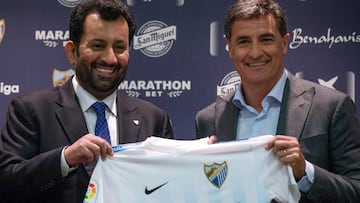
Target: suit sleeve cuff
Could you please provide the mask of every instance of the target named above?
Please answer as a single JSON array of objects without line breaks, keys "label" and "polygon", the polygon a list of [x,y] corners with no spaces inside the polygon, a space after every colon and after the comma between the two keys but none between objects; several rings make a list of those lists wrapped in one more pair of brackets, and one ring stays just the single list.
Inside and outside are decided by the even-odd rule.
[{"label": "suit sleeve cuff", "polygon": [[310,162],[306,161],[306,167],[305,169],[306,175],[301,178],[297,183],[300,191],[305,193],[308,192],[314,181],[314,167]]},{"label": "suit sleeve cuff", "polygon": [[64,151],[66,147],[64,147],[61,152],[61,158],[60,162],[61,172],[63,178],[67,176],[69,176],[67,175],[73,171],[78,168],[78,165],[74,166],[75,167],[70,167],[67,163],[65,159],[64,152]]}]

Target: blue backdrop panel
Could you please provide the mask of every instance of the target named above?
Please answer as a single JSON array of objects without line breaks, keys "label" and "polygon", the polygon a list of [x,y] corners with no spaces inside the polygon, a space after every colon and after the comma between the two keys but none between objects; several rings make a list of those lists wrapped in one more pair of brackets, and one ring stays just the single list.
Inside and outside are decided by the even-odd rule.
[{"label": "blue backdrop panel", "polygon": [[[239,80],[237,74],[231,74],[234,68],[226,50],[223,34],[225,12],[234,0],[128,0],[126,2],[135,16],[138,26],[130,54],[130,63],[127,77],[120,87],[129,95],[151,101],[167,111],[172,119],[177,139],[193,139],[195,134],[194,123],[195,112],[213,102],[217,94],[223,94],[232,90]],[[12,98],[39,89],[50,88],[63,82],[74,71],[65,56],[63,44],[68,38],[68,22],[71,8],[82,0],[5,0],[0,3],[0,125],[4,126],[7,107]],[[285,9],[288,17],[291,37],[286,63],[286,69],[298,76],[344,92],[350,95],[357,107],[357,112],[360,116],[359,91],[358,85],[360,73],[360,25],[357,21],[360,17],[360,2],[355,0],[290,0],[279,0],[279,4]]]}]

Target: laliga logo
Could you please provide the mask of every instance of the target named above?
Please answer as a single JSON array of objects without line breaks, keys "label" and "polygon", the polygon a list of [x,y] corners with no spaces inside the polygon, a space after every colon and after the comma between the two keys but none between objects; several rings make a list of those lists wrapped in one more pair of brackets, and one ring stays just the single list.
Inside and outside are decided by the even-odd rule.
[{"label": "laliga logo", "polygon": [[74,7],[82,1],[83,0],[58,0],[59,3],[66,7]]},{"label": "laliga logo", "polygon": [[2,41],[5,34],[5,20],[4,19],[0,19],[0,45]]},{"label": "laliga logo", "polygon": [[96,196],[98,191],[97,190],[98,186],[97,182],[96,182],[92,180],[91,180],[89,184],[88,183],[88,188],[86,194],[85,193],[84,203],[86,203],[95,202],[96,200]]},{"label": "laliga logo", "polygon": [[140,51],[147,56],[152,57],[160,57],[166,54],[171,48],[173,44],[174,40],[176,40],[176,26],[168,26],[164,23],[160,21],[149,21],[140,27],[139,31],[137,32],[137,36],[134,36],[134,49]]}]

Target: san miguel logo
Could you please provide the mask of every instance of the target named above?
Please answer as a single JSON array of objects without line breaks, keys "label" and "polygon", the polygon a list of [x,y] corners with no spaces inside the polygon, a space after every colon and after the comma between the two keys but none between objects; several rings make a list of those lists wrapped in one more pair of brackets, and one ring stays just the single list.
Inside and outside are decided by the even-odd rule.
[{"label": "san miguel logo", "polygon": [[239,87],[241,79],[237,71],[232,71],[225,76],[221,82],[220,85],[217,86],[217,95],[220,96],[224,96],[230,93],[235,91]]},{"label": "san miguel logo", "polygon": [[83,0],[58,0],[59,3],[66,7],[74,7],[82,1]]},{"label": "san miguel logo", "polygon": [[139,28],[136,36],[134,36],[134,50],[140,50],[144,55],[151,57],[160,57],[166,54],[171,48],[173,44],[176,39],[176,26],[170,26],[160,21],[149,21]]},{"label": "san miguel logo", "polygon": [[0,45],[4,37],[5,33],[5,20],[4,19],[0,19]]},{"label": "san miguel logo", "polygon": [[215,187],[219,188],[222,186],[226,179],[228,172],[228,167],[226,161],[222,162],[224,163],[214,163],[210,165],[208,165],[204,164],[204,172],[207,178]]}]

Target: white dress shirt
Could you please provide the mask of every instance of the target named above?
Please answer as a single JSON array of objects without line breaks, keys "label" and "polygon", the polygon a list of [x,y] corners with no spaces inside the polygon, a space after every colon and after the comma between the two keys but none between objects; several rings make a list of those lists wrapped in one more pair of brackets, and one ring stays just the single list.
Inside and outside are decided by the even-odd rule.
[{"label": "white dress shirt", "polygon": [[[95,130],[96,120],[97,119],[95,111],[91,107],[94,102],[99,101],[93,96],[80,86],[77,80],[75,75],[72,79],[73,88],[77,97],[85,119],[87,128],[90,134],[94,134]],[[116,90],[115,92],[101,101],[105,103],[107,107],[106,109],[105,116],[107,120],[108,124],[111,141],[112,145],[118,145],[118,135],[117,120],[118,114],[117,116],[116,95]],[[66,177],[69,173],[77,168],[77,166],[71,168],[67,163],[64,156],[64,150],[67,146],[62,150],[61,159],[61,167],[62,177]]]}]

